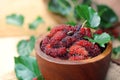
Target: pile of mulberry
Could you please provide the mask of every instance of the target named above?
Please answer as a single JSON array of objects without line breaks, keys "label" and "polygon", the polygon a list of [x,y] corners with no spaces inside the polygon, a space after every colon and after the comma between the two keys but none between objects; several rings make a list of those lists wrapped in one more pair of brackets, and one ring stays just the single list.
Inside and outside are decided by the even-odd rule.
[{"label": "pile of mulberry", "polygon": [[75,25],[77,26],[64,25],[60,25],[55,27],[54,27],[46,37],[42,40],[41,45],[40,47],[43,52],[52,57],[57,58],[71,60],[83,60],[94,57],[98,55],[102,52],[101,48],[98,44],[94,43],[93,43],[89,41],[84,37],[87,37],[92,38],[93,36],[93,34],[98,34],[96,33],[100,34],[100,32],[91,33],[93,32],[88,28],[86,28],[79,26]]}]

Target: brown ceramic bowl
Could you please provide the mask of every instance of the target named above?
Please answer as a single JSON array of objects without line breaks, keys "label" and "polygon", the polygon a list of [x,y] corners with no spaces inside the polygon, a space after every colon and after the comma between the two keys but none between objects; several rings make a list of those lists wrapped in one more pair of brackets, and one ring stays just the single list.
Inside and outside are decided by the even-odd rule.
[{"label": "brown ceramic bowl", "polygon": [[40,70],[42,74],[45,79],[46,80],[104,80],[108,69],[109,68],[109,64],[111,59],[111,53],[110,55],[112,48],[112,44],[113,43],[109,42],[105,50],[99,55],[91,59],[89,59],[77,61],[63,60],[54,58],[49,56],[42,52],[40,48],[41,42],[41,40],[44,38],[39,38],[36,43],[35,50],[36,48],[36,54],[37,60],[39,67]]}]

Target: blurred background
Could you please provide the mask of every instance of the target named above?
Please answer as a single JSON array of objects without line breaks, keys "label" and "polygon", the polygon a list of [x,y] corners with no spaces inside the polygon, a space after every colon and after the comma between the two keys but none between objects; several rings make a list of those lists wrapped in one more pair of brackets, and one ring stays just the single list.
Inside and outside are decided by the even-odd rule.
[{"label": "blurred background", "polygon": [[[77,20],[76,22],[73,21],[74,19],[67,14],[66,9],[69,7],[65,5],[67,4],[65,3],[61,3],[66,6],[61,11],[60,7],[61,7],[58,2],[62,0],[0,0],[0,69],[0,80],[17,80],[14,70],[15,63],[14,62],[14,57],[19,55],[18,54],[17,46],[19,42],[19,41],[24,40],[22,39],[27,40],[32,36],[38,37],[47,33],[50,29],[56,25],[61,24],[68,22],[71,22],[71,20],[75,23],[77,24]],[[96,7],[96,5],[103,4],[109,7],[111,11],[108,10],[108,13],[103,16],[110,17],[107,15],[110,15],[112,21],[106,22],[102,25],[101,23],[100,29],[109,33],[110,33],[113,38],[113,47],[117,47],[120,46],[120,25],[119,21],[120,17],[120,8],[119,10],[120,4],[120,0],[83,0],[85,1],[77,0],[69,0],[70,1],[70,4],[73,1],[77,1],[81,4],[83,4],[91,6],[97,10]],[[117,54],[117,59],[119,59],[120,57],[120,50]],[[32,50],[33,55],[31,56],[35,56],[35,52],[36,51]],[[110,18],[108,18],[105,20],[110,20]],[[74,2],[74,6],[76,5]],[[112,14],[112,18],[111,16],[110,14]],[[67,2],[68,0],[65,0]],[[108,24],[111,23],[113,24]]]}]

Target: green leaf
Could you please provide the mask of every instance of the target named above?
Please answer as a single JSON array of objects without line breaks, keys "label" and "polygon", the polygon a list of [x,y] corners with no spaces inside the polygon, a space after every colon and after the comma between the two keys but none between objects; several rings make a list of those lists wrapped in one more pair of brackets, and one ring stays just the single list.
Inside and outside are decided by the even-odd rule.
[{"label": "green leaf", "polygon": [[42,75],[39,75],[37,78],[37,80],[45,80]]},{"label": "green leaf", "polygon": [[111,40],[114,41],[115,39],[116,38],[112,35],[109,36],[111,36]]},{"label": "green leaf", "polygon": [[65,16],[69,14],[71,10],[71,6],[68,1],[70,0],[66,1],[68,0],[50,0],[48,5],[48,9],[53,12],[61,15]]},{"label": "green leaf", "polygon": [[70,21],[68,22],[64,23],[70,25],[75,26],[76,24],[76,23],[72,21]]},{"label": "green leaf", "polygon": [[94,35],[93,39],[92,39],[88,37],[84,37],[84,38],[89,40],[90,42],[94,43],[98,43],[101,47],[105,47],[105,44],[109,42],[111,39],[110,35],[104,32],[105,33],[103,33],[99,35],[98,34],[94,34]]},{"label": "green leaf", "polygon": [[120,46],[117,46],[119,47],[113,48],[113,53],[116,54],[120,53]]},{"label": "green leaf", "polygon": [[112,54],[113,52],[112,57],[116,59],[120,58],[120,46],[117,46],[119,47],[113,48],[112,52]]},{"label": "green leaf", "polygon": [[82,4],[90,6],[92,3],[92,1],[90,0],[83,0]]},{"label": "green leaf", "polygon": [[15,69],[16,75],[19,80],[32,80],[34,78],[40,76],[38,77],[42,77],[40,72],[39,71],[37,63],[35,58],[34,57],[30,57],[29,55],[29,57],[25,56],[18,56],[20,57],[16,57],[14,58],[15,62]]},{"label": "green leaf", "polygon": [[120,36],[119,34],[118,39],[120,42]]},{"label": "green leaf", "polygon": [[88,39],[90,42],[95,43],[94,39],[92,39],[86,36],[85,38],[84,36],[84,39]]},{"label": "green leaf", "polygon": [[42,18],[41,17],[37,17],[36,20],[29,24],[29,28],[34,30],[35,29],[39,26],[40,23],[44,22]]},{"label": "green leaf", "polygon": [[112,27],[113,24],[112,23],[108,23],[102,20],[100,24],[100,26],[103,30],[104,29]]},{"label": "green leaf", "polygon": [[47,29],[47,31],[50,31],[51,29],[50,25]]},{"label": "green leaf", "polygon": [[98,5],[97,8],[99,13],[101,17],[101,21],[100,26],[102,26],[102,28],[108,28],[112,27],[113,24],[117,22],[118,22],[118,17],[114,11],[109,7],[106,5]]},{"label": "green leaf", "polygon": [[95,35],[94,38],[94,42],[98,43],[101,47],[105,47],[105,44],[109,42],[111,39],[110,35],[106,33],[102,33],[101,35]]},{"label": "green leaf", "polygon": [[95,29],[96,27],[97,29],[100,23],[100,18],[97,12],[92,9],[91,7],[84,5],[78,5],[77,7],[76,5],[75,11],[77,15],[79,18],[85,20],[83,21],[87,20],[86,25],[88,26],[86,27],[94,28]]},{"label": "green leaf", "polygon": [[36,41],[34,36],[32,36],[31,35],[30,40],[22,40],[19,42],[17,46],[17,50],[20,56],[29,56],[32,52],[34,48],[35,42]]},{"label": "green leaf", "polygon": [[8,15],[6,18],[6,22],[9,24],[17,25],[18,26],[22,26],[24,22],[24,18],[23,15],[17,14],[10,14],[12,15]]}]

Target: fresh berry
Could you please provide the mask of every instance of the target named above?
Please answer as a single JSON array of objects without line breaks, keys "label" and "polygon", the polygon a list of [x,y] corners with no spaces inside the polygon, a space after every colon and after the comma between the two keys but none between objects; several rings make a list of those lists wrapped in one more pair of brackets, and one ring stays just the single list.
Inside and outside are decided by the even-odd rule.
[{"label": "fresh berry", "polygon": [[85,32],[86,30],[85,36],[92,37],[91,31],[90,28],[86,28]]},{"label": "fresh berry", "polygon": [[88,51],[85,51],[87,50],[83,47],[78,45],[74,45],[70,47],[69,52],[71,54],[78,54],[83,56],[87,56],[88,55]]},{"label": "fresh berry", "polygon": [[77,39],[71,36],[67,36],[61,40],[59,44],[60,46],[67,47],[67,48],[71,46]]},{"label": "fresh berry", "polygon": [[100,29],[96,30],[94,34],[102,34],[104,32]]},{"label": "fresh berry", "polygon": [[72,55],[74,56],[70,56],[69,60],[84,60],[89,58],[81,55]]},{"label": "fresh berry", "polygon": [[80,40],[87,36],[88,37],[92,37],[91,30],[88,28],[80,28],[80,30],[75,32],[73,36],[75,38],[79,40]]},{"label": "fresh berry", "polygon": [[55,33],[56,35],[56,32],[60,31],[64,31],[68,32],[69,31],[73,31],[74,33],[75,29],[74,28],[68,25],[60,25],[55,27],[50,31],[50,35],[49,33],[48,37],[52,37]]},{"label": "fresh berry", "polygon": [[[46,38],[44,39],[43,40],[41,44],[41,50],[48,55],[49,55],[55,58],[65,59],[74,60],[82,60],[97,56],[98,55],[101,53],[101,49],[97,44],[93,44],[93,43],[88,41],[84,39],[84,37],[88,37],[92,38],[92,33],[90,29],[88,28],[80,28],[82,27],[78,25],[73,27],[74,26],[64,25],[60,25],[52,29]],[[97,31],[95,32],[98,34],[101,32]]]},{"label": "fresh berry", "polygon": [[55,45],[56,44],[63,39],[66,35],[67,34],[63,31],[60,31],[56,32],[56,33],[50,40],[51,45]]},{"label": "fresh berry", "polygon": [[83,39],[83,37],[84,35],[79,32],[81,31],[76,31],[78,32],[74,33],[73,37],[77,39],[78,40]]},{"label": "fresh berry", "polygon": [[80,34],[82,34],[84,36],[86,33],[85,29],[86,30],[85,28],[81,28],[80,30]]},{"label": "fresh berry", "polygon": [[61,26],[54,27],[50,32],[50,35],[49,33],[48,37],[52,37],[56,32],[64,29],[64,26],[61,25]]},{"label": "fresh berry", "polygon": [[44,52],[45,47],[49,42],[50,38],[49,40],[49,37],[45,37],[42,42],[41,47],[41,48]]},{"label": "fresh berry", "polygon": [[48,44],[45,49],[45,53],[48,55],[49,55],[53,57],[61,56],[65,54],[67,53],[65,52],[67,52],[65,47],[56,48],[52,48],[50,44]]},{"label": "fresh berry", "polygon": [[33,78],[32,80],[39,80],[37,78]]},{"label": "fresh berry", "polygon": [[78,25],[74,27],[76,31],[79,31],[80,30],[82,25]]},{"label": "fresh berry", "polygon": [[112,35],[116,38],[118,38],[120,35],[120,27],[115,27],[117,28],[113,28],[112,33]]},{"label": "fresh berry", "polygon": [[93,44],[93,43],[86,40],[81,40],[77,42],[74,44],[79,45],[86,48],[86,50],[90,53],[88,54],[92,57],[94,57],[101,53],[101,51],[98,45],[97,44]]},{"label": "fresh berry", "polygon": [[88,28],[81,28],[80,30],[80,34],[82,34],[82,37],[87,36],[88,37],[92,37],[91,30]]},{"label": "fresh berry", "polygon": [[104,29],[103,31],[108,33],[114,37],[114,38],[118,38],[120,35],[120,28],[119,24],[116,24],[116,25],[110,28]]}]

